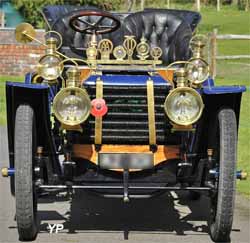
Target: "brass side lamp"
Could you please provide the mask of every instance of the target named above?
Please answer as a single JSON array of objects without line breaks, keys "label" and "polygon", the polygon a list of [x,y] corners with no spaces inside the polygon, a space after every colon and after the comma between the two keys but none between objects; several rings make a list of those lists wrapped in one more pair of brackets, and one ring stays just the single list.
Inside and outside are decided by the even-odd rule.
[{"label": "brass side lamp", "polygon": [[46,45],[47,47],[45,51],[47,53],[42,57],[41,57],[38,63],[37,68],[38,75],[40,76],[50,84],[52,84],[57,83],[57,79],[61,76],[63,69],[63,64],[60,62],[62,61],[60,56],[56,53],[57,47],[57,39],[53,37],[49,37],[46,41]]},{"label": "brass side lamp", "polygon": [[188,79],[192,84],[194,86],[200,86],[203,82],[207,80],[209,76],[209,66],[207,62],[205,61],[204,56],[204,49],[206,45],[206,36],[202,35],[196,35],[191,39],[190,44],[190,48],[193,54],[193,56],[188,62],[192,64],[187,64],[188,75]]}]

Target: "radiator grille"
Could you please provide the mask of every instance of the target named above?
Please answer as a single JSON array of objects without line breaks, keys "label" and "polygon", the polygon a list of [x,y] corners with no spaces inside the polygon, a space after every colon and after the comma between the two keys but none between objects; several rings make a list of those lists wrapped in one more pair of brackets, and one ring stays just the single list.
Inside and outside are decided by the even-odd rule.
[{"label": "radiator grille", "polygon": [[[148,116],[147,97],[147,86],[119,86],[103,85],[103,97],[105,100],[108,107],[108,113],[103,118],[102,143],[105,144],[149,144]],[[171,140],[170,127],[165,116],[163,105],[166,97],[169,91],[169,86],[154,86],[155,104],[155,116],[156,132],[157,144],[167,144]],[[88,120],[83,125],[83,135],[81,138],[81,143],[94,144],[95,128],[95,118],[91,115]],[[94,99],[96,91],[95,85],[84,85],[91,99]]]}]

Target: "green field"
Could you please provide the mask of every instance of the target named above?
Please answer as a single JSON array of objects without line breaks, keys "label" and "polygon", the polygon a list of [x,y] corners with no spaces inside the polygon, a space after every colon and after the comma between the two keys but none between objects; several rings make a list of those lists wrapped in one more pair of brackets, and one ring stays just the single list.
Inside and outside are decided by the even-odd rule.
[{"label": "green field", "polygon": [[[247,92],[243,95],[240,119],[239,134],[238,159],[238,168],[243,169],[248,172],[249,178],[245,181],[238,181],[238,191],[247,195],[250,196],[250,126],[249,122],[250,112],[250,60],[246,59],[244,60],[231,60],[218,62],[216,84],[223,85],[228,85],[235,84],[244,85],[248,88]],[[249,12],[239,11],[235,8],[222,6],[222,10],[217,13],[214,7],[203,8],[201,14],[202,12],[203,19],[200,25],[199,30],[200,33],[206,33],[211,31],[215,28],[217,28],[219,34],[250,34],[250,17]],[[220,55],[237,55],[250,54],[250,41],[220,41],[218,51]],[[20,77],[0,77],[0,125],[6,124],[5,113],[5,109],[4,80],[10,80],[16,81],[24,79]],[[192,10],[193,5],[181,5],[183,6],[177,5],[171,7],[183,8]],[[167,7],[163,4],[157,4],[157,7]],[[156,7],[154,3],[146,7]]]}]

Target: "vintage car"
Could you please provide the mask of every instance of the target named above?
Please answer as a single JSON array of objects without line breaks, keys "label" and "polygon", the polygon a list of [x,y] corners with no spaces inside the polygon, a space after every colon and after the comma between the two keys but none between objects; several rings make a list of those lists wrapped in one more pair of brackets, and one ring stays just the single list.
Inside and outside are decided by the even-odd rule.
[{"label": "vintage car", "polygon": [[190,194],[190,198],[197,200],[202,193],[210,200],[210,216],[207,221],[212,241],[223,242],[229,241],[233,218],[236,178],[241,179],[245,177],[245,173],[236,170],[237,134],[242,93],[246,90],[244,86],[216,86],[209,73],[209,66],[204,57],[204,47],[207,40],[203,35],[193,35],[201,17],[197,12],[163,9],[146,9],[140,12],[130,13],[112,13],[88,6],[45,6],[43,13],[48,30],[45,35],[45,44],[35,38],[35,30],[30,24],[24,23],[17,26],[15,34],[18,42],[25,43],[36,41],[45,47],[45,53],[39,61],[36,69],[27,74],[24,83],[6,82],[9,155],[9,168],[2,168],[2,176],[10,176],[11,190],[16,200],[16,219],[20,240],[34,240],[39,230],[37,219],[37,198],[44,192],[85,190],[107,197],[122,198],[125,204],[136,198],[147,198],[168,191],[187,190]]}]

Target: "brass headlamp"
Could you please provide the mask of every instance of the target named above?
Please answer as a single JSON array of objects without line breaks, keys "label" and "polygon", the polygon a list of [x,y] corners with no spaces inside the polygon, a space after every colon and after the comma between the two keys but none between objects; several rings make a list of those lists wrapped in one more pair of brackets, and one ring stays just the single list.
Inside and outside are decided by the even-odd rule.
[{"label": "brass headlamp", "polygon": [[195,86],[202,84],[204,81],[208,79],[209,75],[209,66],[207,62],[205,61],[204,56],[204,49],[206,45],[206,36],[202,35],[196,35],[191,39],[190,43],[190,47],[192,51],[193,55],[193,57],[187,62],[192,63],[186,66],[188,73],[188,80]]},{"label": "brass headlamp", "polygon": [[[179,68],[175,71],[176,77],[177,88],[173,89],[167,96],[164,104],[164,108],[165,112],[168,117],[174,124],[184,126],[188,126],[196,122],[201,117],[204,106],[201,96],[195,89],[188,87],[188,81],[187,77],[188,71],[187,69],[182,67],[183,68]],[[188,64],[187,62],[177,62],[182,63]]]},{"label": "brass headlamp", "polygon": [[82,123],[89,117],[91,108],[91,102],[88,94],[85,89],[81,88],[80,78],[81,72],[77,67],[71,67],[67,72],[66,87],[61,89],[55,97],[53,101],[53,110],[56,117],[62,124],[70,126],[76,126]]}]

